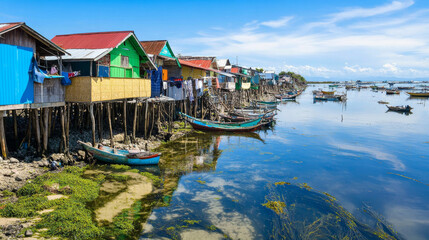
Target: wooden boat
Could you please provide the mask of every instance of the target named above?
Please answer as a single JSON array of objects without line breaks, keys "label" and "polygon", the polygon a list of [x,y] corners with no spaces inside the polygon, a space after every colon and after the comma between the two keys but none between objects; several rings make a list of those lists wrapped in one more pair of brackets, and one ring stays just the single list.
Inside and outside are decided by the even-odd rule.
[{"label": "wooden boat", "polygon": [[277,105],[280,103],[276,101],[257,101],[256,103],[260,105]]},{"label": "wooden boat", "polygon": [[134,152],[126,150],[117,150],[107,146],[102,146],[98,148],[92,147],[90,144],[79,141],[77,142],[82,145],[86,152],[90,154],[95,158],[106,163],[113,164],[138,165],[154,165],[159,163],[160,158],[161,154],[160,153],[142,152]]},{"label": "wooden boat", "polygon": [[386,107],[389,108],[387,109],[391,111],[402,112],[410,112],[413,108],[408,105],[404,106],[390,106],[386,105]]},{"label": "wooden boat", "polygon": [[282,101],[295,100],[298,94],[278,94],[280,95],[275,95],[276,99],[278,99]]},{"label": "wooden boat", "polygon": [[335,85],[329,85],[330,88],[338,87],[340,85],[333,84]]},{"label": "wooden boat", "polygon": [[415,89],[415,87],[398,87],[399,90],[410,90]]},{"label": "wooden boat", "polygon": [[429,97],[429,92],[408,92],[406,93],[413,97]]},{"label": "wooden boat", "polygon": [[227,122],[242,122],[256,119],[261,117],[267,120],[273,119],[274,115],[275,115],[273,111],[265,113],[262,114],[254,113],[247,113],[231,112],[228,114],[219,114],[220,117],[225,118],[223,119]]},{"label": "wooden boat", "polygon": [[378,101],[379,104],[389,104],[389,102],[383,101]]},{"label": "wooden boat", "polygon": [[400,94],[400,91],[398,90],[390,89],[386,89],[386,94]]},{"label": "wooden boat", "polygon": [[260,128],[261,126],[267,124],[262,122],[263,118],[259,118],[243,122],[237,122],[229,123],[213,121],[205,120],[200,120],[180,112],[178,113],[183,116],[191,125],[194,129],[206,131],[216,131],[239,132],[251,132],[256,130]]},{"label": "wooden boat", "polygon": [[314,100],[319,101],[342,101],[346,99],[345,95],[315,95],[314,98]]},{"label": "wooden boat", "polygon": [[326,95],[332,95],[336,92],[334,91],[324,91],[322,90],[321,92]]}]

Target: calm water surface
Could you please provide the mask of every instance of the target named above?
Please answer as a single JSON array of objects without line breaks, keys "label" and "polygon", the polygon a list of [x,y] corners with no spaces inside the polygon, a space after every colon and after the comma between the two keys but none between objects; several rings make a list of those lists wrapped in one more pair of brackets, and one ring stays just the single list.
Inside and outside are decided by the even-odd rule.
[{"label": "calm water surface", "polygon": [[[141,238],[223,239],[227,238],[238,239],[341,239],[346,236],[355,239],[375,239],[379,236],[392,236],[405,239],[429,239],[429,101],[422,99],[410,99],[404,92],[399,95],[387,95],[383,92],[374,92],[369,89],[347,92],[348,103],[323,102],[313,102],[312,90],[326,86],[308,87],[296,102],[281,104],[274,129],[246,135],[215,135],[199,133],[181,139],[165,146],[163,158],[166,162],[160,166],[160,171],[165,180],[164,202],[166,207],[154,208],[145,226]],[[413,114],[405,115],[387,111],[386,106],[376,102],[380,100],[388,101],[392,105],[410,104],[413,108]]]}]

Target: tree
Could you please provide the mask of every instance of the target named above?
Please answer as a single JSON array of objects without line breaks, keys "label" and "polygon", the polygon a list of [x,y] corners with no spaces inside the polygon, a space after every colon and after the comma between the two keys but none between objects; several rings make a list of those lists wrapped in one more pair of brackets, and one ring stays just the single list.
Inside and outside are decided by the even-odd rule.
[{"label": "tree", "polygon": [[283,76],[287,74],[286,73],[285,71],[281,71],[279,74],[279,76]]},{"label": "tree", "polygon": [[262,68],[256,68],[255,70],[260,73],[263,73],[264,71],[264,69]]},{"label": "tree", "polygon": [[[287,75],[293,79],[297,81],[299,81],[303,83],[306,83],[306,79],[302,76],[299,74],[294,73],[294,72],[289,71],[284,75]],[[280,74],[281,76],[281,73]]]}]

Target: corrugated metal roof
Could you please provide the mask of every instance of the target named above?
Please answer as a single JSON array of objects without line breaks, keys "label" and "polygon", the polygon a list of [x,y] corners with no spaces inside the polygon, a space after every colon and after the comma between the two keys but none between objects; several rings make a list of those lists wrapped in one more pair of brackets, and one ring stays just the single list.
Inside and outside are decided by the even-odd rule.
[{"label": "corrugated metal roof", "polygon": [[23,22],[17,22],[15,23],[0,23],[0,34],[4,33],[2,32],[7,32],[7,31],[12,29],[25,23]]},{"label": "corrugated metal roof", "polygon": [[219,71],[216,72],[219,73],[221,75],[223,75],[229,77],[234,78],[237,76],[235,75],[230,73]]},{"label": "corrugated metal roof", "polygon": [[179,63],[182,65],[186,66],[200,69],[205,70],[213,71],[213,69],[205,68],[199,65],[192,63],[194,62],[187,61],[180,59],[179,58]]},{"label": "corrugated metal roof", "polygon": [[168,40],[159,40],[155,41],[140,41],[140,42],[144,49],[145,49],[146,53],[155,55],[159,55],[161,51],[164,47],[167,41]]},{"label": "corrugated metal roof", "polygon": [[[77,60],[97,60],[102,57],[108,53],[113,49],[110,48],[106,48],[102,49],[70,49],[66,50],[72,55],[68,56],[63,56],[62,59],[65,60],[72,60],[70,59]],[[45,57],[45,59],[49,61],[52,60],[57,60],[57,57],[53,56]]]},{"label": "corrugated metal roof", "polygon": [[229,60],[230,59],[221,59],[217,60],[217,63],[218,67],[222,68],[223,66],[223,68],[227,66],[228,65],[230,65]]},{"label": "corrugated metal roof", "polygon": [[125,38],[135,32],[131,31],[119,31],[115,32],[108,32],[86,33],[74,34],[62,35],[58,35],[53,38],[52,41],[61,47],[65,49],[97,49],[114,48],[118,46]]},{"label": "corrugated metal roof", "polygon": [[203,68],[210,68],[211,66],[212,61],[210,60],[188,60],[188,62],[192,63],[199,66]]},{"label": "corrugated metal roof", "polygon": [[17,22],[15,23],[0,23],[0,35],[1,35],[8,32],[18,28],[22,28],[25,32],[40,42],[40,43],[45,45],[45,47],[55,51],[58,51],[59,53],[68,54],[64,49],[58,46],[51,41],[47,39],[36,31],[25,24],[25,22]]}]

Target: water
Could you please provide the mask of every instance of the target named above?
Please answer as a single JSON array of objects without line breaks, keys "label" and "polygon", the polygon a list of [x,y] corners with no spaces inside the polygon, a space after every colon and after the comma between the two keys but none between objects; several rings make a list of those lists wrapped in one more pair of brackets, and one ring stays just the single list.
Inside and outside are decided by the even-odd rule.
[{"label": "water", "polygon": [[[369,89],[347,91],[348,103],[323,102],[313,103],[312,89],[328,86],[317,85],[309,88],[293,102],[280,105],[280,109],[274,129],[248,135],[215,135],[198,133],[169,144],[163,149],[165,162],[160,166],[160,171],[165,180],[164,199],[166,206],[153,209],[140,238],[213,239],[319,239],[330,238],[341,239],[346,236],[356,239],[375,239],[383,234],[406,239],[429,239],[429,104],[426,99],[411,99],[404,93],[397,95],[387,95],[383,92],[374,92]],[[414,108],[409,116],[387,111],[386,105],[378,104],[379,99],[394,105],[410,105]]]}]

